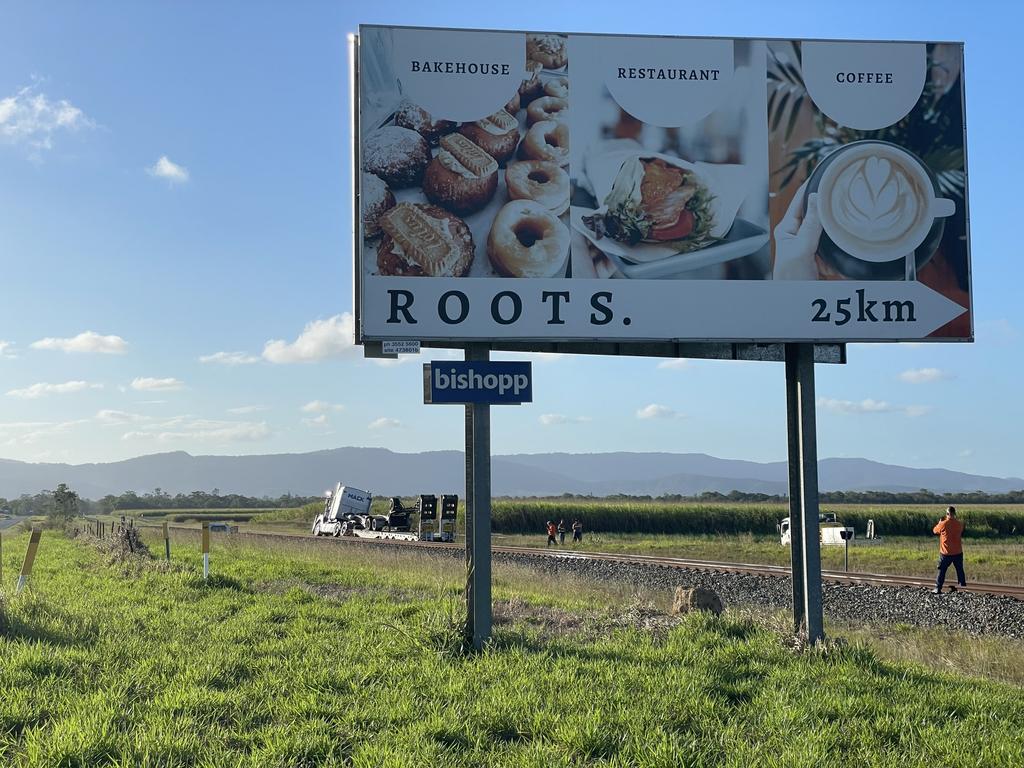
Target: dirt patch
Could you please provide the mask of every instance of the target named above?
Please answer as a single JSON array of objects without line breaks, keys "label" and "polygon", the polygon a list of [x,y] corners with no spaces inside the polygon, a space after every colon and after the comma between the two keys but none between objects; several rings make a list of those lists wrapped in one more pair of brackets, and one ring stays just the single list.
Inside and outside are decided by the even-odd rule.
[{"label": "dirt patch", "polygon": [[326,583],[313,583],[297,578],[292,578],[260,583],[254,586],[255,591],[278,595],[284,594],[293,589],[299,589],[311,595],[324,599],[341,602],[354,597],[371,597],[383,600],[398,602],[406,602],[428,598],[427,593],[410,590],[369,586],[354,586]]},{"label": "dirt patch", "polygon": [[493,607],[493,622],[496,627],[524,626],[544,639],[571,636],[578,639],[593,640],[607,636],[617,629],[636,628],[660,637],[683,621],[680,617],[667,615],[651,604],[636,602],[619,614],[611,614],[594,611],[587,612],[571,611],[553,607],[530,604],[517,597],[504,601],[496,602]]}]

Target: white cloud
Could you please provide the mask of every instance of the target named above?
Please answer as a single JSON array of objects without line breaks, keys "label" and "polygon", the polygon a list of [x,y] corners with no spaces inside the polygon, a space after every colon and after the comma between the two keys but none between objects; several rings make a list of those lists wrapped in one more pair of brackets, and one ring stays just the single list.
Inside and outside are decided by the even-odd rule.
[{"label": "white cloud", "polygon": [[131,387],[136,390],[143,391],[168,391],[179,390],[184,387],[184,382],[172,377],[164,378],[142,377],[137,377],[131,383]]},{"label": "white cloud", "polygon": [[0,340],[0,359],[6,358],[7,359],[14,359],[18,356],[14,352],[14,346],[12,342]]},{"label": "white cloud", "polygon": [[325,413],[333,411],[340,411],[344,409],[344,405],[338,404],[334,404],[319,400],[314,400],[302,406],[301,411],[305,413]]},{"label": "white cloud", "polygon": [[90,389],[100,389],[104,385],[82,381],[69,381],[58,384],[52,384],[44,382],[34,384],[26,388],[9,390],[6,395],[24,399],[35,399],[52,394],[65,394],[78,392]]},{"label": "white cloud", "polygon": [[689,369],[693,368],[693,364],[691,360],[684,358],[674,358],[661,361],[657,365],[657,369],[678,370]]},{"label": "white cloud", "polygon": [[917,417],[927,414],[932,410],[930,406],[918,405],[901,406],[892,404],[886,401],[879,401],[868,398],[858,401],[854,401],[821,397],[817,399],[817,406],[836,413],[860,414],[901,413],[910,417]]},{"label": "white cloud", "polygon": [[198,359],[202,363],[214,363],[232,366],[258,363],[261,358],[257,356],[250,355],[244,352],[226,352],[222,351],[207,355],[202,356]]},{"label": "white cloud", "polygon": [[183,441],[218,443],[253,442],[268,438],[271,433],[265,422],[238,422],[217,420],[195,419],[188,417],[177,417],[166,422],[127,432],[122,435],[122,440],[154,440],[160,443],[171,443]]},{"label": "white cloud", "polygon": [[0,100],[0,140],[10,144],[25,144],[35,151],[52,149],[54,136],[59,132],[73,132],[83,128],[92,128],[94,124],[83,111],[66,100],[51,101],[45,94],[39,92],[34,84],[22,88],[13,95]]},{"label": "white cloud", "polygon": [[591,421],[591,418],[587,416],[570,416],[562,414],[542,414],[539,418],[539,422],[545,426],[571,424],[587,423]]},{"label": "white cloud", "polygon": [[328,418],[326,414],[321,414],[311,418],[305,418],[301,421],[305,424],[309,426],[316,426],[323,425],[327,424]]},{"label": "white cloud", "polygon": [[89,423],[87,419],[81,419],[62,422],[41,424],[38,428],[27,431],[8,441],[7,445],[22,446],[39,443],[48,443],[64,436],[74,428]]},{"label": "white cloud", "polygon": [[959,457],[965,458],[973,456],[974,452],[973,449],[963,449],[958,454]]},{"label": "white cloud", "polygon": [[369,429],[377,430],[378,429],[399,428],[403,426],[399,420],[392,418],[382,417],[375,420],[369,424]]},{"label": "white cloud", "polygon": [[96,413],[95,420],[103,424],[114,425],[120,425],[142,421],[146,419],[144,416],[123,411],[110,409],[103,409]]},{"label": "white cloud", "polygon": [[918,369],[911,369],[904,371],[899,374],[899,379],[908,383],[928,383],[952,378],[951,373],[935,368],[922,368]]},{"label": "white cloud", "polygon": [[248,406],[243,406],[227,409],[227,412],[232,414],[241,415],[249,414],[267,410],[267,407],[262,405],[246,405]]},{"label": "white cloud", "polygon": [[264,359],[272,363],[281,364],[304,362],[312,362],[327,359],[335,359],[352,354],[354,347],[354,321],[351,313],[343,313],[324,320],[316,320],[308,323],[294,342],[290,343],[283,340],[271,340],[266,342],[262,355]]},{"label": "white cloud", "polygon": [[33,349],[57,351],[73,353],[124,354],[127,350],[127,343],[122,337],[115,335],[102,335],[92,331],[85,331],[73,337],[67,338],[48,337],[34,342],[30,345]]},{"label": "white cloud", "polygon": [[655,419],[670,419],[682,417],[674,410],[666,406],[659,404],[650,404],[641,408],[636,411],[636,418],[644,420]]},{"label": "white cloud", "polygon": [[164,154],[151,166],[146,169],[147,173],[157,178],[165,179],[171,183],[183,183],[189,181],[189,173],[186,168],[173,162]]}]

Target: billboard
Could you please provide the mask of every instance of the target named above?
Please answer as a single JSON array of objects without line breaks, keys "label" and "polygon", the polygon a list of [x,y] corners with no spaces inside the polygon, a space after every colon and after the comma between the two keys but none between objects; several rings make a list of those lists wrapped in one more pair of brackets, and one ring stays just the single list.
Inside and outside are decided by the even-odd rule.
[{"label": "billboard", "polygon": [[616,36],[362,26],[357,41],[357,225],[355,255],[358,340],[569,342],[615,341],[970,341],[972,332],[962,43],[808,41]]}]

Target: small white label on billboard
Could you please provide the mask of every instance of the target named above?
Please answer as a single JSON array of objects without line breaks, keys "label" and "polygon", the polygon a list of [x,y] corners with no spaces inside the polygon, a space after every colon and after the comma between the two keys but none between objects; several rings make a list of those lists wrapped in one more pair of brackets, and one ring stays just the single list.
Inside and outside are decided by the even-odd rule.
[{"label": "small white label on billboard", "polygon": [[419,340],[414,341],[406,340],[387,340],[382,342],[382,352],[385,354],[419,354],[421,349]]},{"label": "small white label on billboard", "polygon": [[734,41],[730,39],[614,38],[596,38],[580,37],[573,39],[574,70],[603,72],[605,84],[615,101],[627,112],[643,122],[660,127],[677,127],[697,122],[715,111],[730,96],[734,71]]},{"label": "small white label on billboard", "polygon": [[404,96],[427,111],[433,118],[460,121],[474,121],[496,113],[514,96],[525,74],[526,39],[523,33],[414,29],[395,28],[394,33],[394,68]]},{"label": "small white label on billboard", "polygon": [[846,42],[802,42],[802,73],[807,90],[817,107],[840,125],[861,130],[877,130],[895,124],[912,110],[920,98],[925,83],[927,63],[926,45],[918,43]]}]

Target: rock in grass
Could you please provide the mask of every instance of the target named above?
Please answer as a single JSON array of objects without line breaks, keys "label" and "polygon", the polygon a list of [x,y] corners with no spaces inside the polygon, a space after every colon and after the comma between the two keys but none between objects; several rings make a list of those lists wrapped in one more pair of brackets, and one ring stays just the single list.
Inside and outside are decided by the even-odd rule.
[{"label": "rock in grass", "polygon": [[675,592],[672,608],[672,614],[681,614],[701,610],[711,612],[719,616],[723,610],[723,604],[717,593],[712,590],[700,587],[689,588],[677,586]]}]

